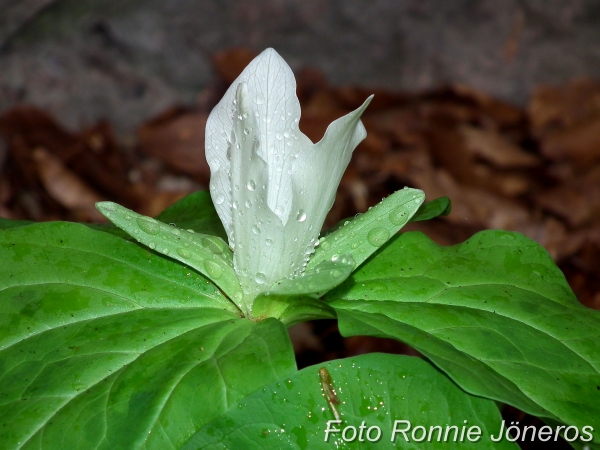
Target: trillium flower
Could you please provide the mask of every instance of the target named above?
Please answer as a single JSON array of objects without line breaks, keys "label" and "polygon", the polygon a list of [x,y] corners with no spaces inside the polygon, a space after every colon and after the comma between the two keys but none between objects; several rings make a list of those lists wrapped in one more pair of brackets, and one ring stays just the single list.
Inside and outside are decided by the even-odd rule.
[{"label": "trillium flower", "polygon": [[252,61],[234,82],[209,116],[206,128],[206,157],[211,170],[210,193],[219,216],[228,235],[229,245],[234,252],[234,267],[242,287],[245,303],[251,303],[254,298],[281,280],[300,276],[315,248],[323,222],[333,203],[338,185],[355,148],[367,136],[360,117],[372,98],[367,99],[361,107],[330,124],[323,138],[315,144],[299,130],[300,107],[296,92],[296,83],[291,69],[275,50],[267,49]]}]

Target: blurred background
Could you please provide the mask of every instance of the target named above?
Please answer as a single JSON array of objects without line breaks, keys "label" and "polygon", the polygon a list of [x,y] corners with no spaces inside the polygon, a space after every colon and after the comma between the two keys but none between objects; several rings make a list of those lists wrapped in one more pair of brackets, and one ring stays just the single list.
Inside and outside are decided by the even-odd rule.
[{"label": "blurred background", "polygon": [[[363,119],[369,134],[356,151],[326,225],[361,212],[404,185],[424,189],[429,199],[447,195],[453,200],[453,212],[446,218],[410,225],[441,244],[452,245],[483,229],[500,228],[522,232],[542,244],[558,263],[582,303],[600,310],[600,2],[593,0],[369,0],[0,0],[0,216],[8,219],[102,221],[92,204],[98,200],[112,200],[151,216],[192,191],[207,188],[209,175],[203,151],[205,118],[232,81],[258,52],[273,46],[295,70],[302,109],[301,129],[316,142],[331,121],[357,107],[371,92],[377,95]],[[300,365],[371,351],[416,353],[397,343],[367,338],[342,339],[332,323],[325,321],[292,329]],[[508,410],[504,412],[525,421],[521,413]]]}]

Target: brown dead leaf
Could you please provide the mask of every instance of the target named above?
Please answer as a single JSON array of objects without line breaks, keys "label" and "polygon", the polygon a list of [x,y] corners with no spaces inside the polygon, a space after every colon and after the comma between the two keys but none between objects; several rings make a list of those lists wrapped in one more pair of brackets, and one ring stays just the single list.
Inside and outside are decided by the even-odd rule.
[{"label": "brown dead leaf", "polygon": [[574,163],[577,168],[584,168],[600,160],[600,115],[581,121],[566,128],[557,130],[546,135],[541,144],[541,148],[543,155],[554,161],[565,161]]},{"label": "brown dead leaf", "polygon": [[175,109],[168,111],[157,118],[143,125],[138,131],[139,142],[141,151],[162,161],[175,170],[191,175],[200,180],[207,181],[211,174],[204,153],[204,145],[207,114]]},{"label": "brown dead leaf", "polygon": [[539,192],[534,197],[535,202],[542,208],[555,214],[562,218],[572,227],[577,228],[600,219],[600,166],[594,166],[591,170],[582,176],[571,179],[556,187]]},{"label": "brown dead leaf", "polygon": [[462,125],[460,129],[466,149],[472,155],[482,159],[501,169],[512,168],[535,167],[539,165],[540,161],[537,156],[527,152],[517,145],[511,142],[499,133],[495,131],[481,129],[468,125]]},{"label": "brown dead leaf", "polygon": [[548,132],[569,127],[600,114],[600,84],[594,80],[588,79],[577,79],[560,86],[553,86],[541,85],[535,89],[531,98],[528,110],[533,135],[542,139]]},{"label": "brown dead leaf", "polygon": [[33,151],[33,156],[40,179],[49,194],[64,207],[77,215],[79,221],[104,221],[103,217],[95,208],[95,203],[103,200],[101,196],[92,189],[76,175],[65,167],[59,158],[53,155],[40,146]]}]

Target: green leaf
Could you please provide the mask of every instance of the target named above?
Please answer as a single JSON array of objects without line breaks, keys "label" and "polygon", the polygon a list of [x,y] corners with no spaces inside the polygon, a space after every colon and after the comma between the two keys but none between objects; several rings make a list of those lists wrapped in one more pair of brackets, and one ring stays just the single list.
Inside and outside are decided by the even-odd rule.
[{"label": "green leaf", "polygon": [[[189,450],[222,448],[237,449],[319,449],[342,448],[412,449],[495,448],[519,449],[517,445],[504,440],[498,443],[491,442],[490,435],[497,435],[502,420],[494,402],[468,395],[421,358],[380,354],[369,354],[306,368],[291,376],[271,384],[243,399],[224,414],[206,425],[182,449]],[[364,420],[363,442],[344,443],[340,432],[331,434],[328,442],[324,442],[328,421],[335,419],[324,392],[319,373],[319,367],[324,367],[329,373],[339,404],[333,406],[341,415],[342,424],[330,426],[342,430],[347,426],[353,426],[358,430]],[[405,436],[411,440],[412,430],[421,425],[428,433],[430,425],[442,428],[441,442],[437,442],[438,430],[433,430],[431,442],[406,442],[403,434],[397,432],[394,444],[392,438],[395,420],[410,421],[411,428]],[[464,425],[466,430],[477,425],[481,431],[481,438],[476,445],[468,440],[466,431],[460,443],[460,433]],[[377,427],[381,430],[381,438],[376,444],[365,439],[368,427]],[[454,426],[458,428],[457,442],[452,442],[456,432],[451,428],[444,443],[445,426]],[[408,424],[398,422],[396,430],[405,430]],[[370,435],[374,439],[378,430],[373,428]],[[422,432],[417,428],[415,437],[419,439]],[[473,428],[472,439],[476,437]]]},{"label": "green leaf", "polygon": [[192,229],[197,233],[201,233],[219,237],[226,241],[228,240],[224,229],[215,209],[209,191],[198,191],[187,196],[177,202],[162,212],[156,219],[164,223],[167,223],[183,229]]},{"label": "green leaf", "polygon": [[[225,232],[218,216],[214,208],[210,195],[207,191],[198,191],[185,197],[164,210],[156,219],[162,222],[187,230],[192,230],[197,233],[201,233],[215,236],[227,240]],[[131,236],[111,223],[112,224],[87,224],[85,225],[95,230],[102,231],[112,234],[127,240],[133,240]],[[0,220],[0,230],[4,225],[1,218]],[[24,223],[33,223],[24,221]]]},{"label": "green leaf", "polygon": [[254,301],[252,312],[254,317],[260,319],[271,317],[279,320],[289,327],[298,323],[311,320],[324,319],[332,319],[336,318],[335,311],[326,303],[319,299],[308,296],[286,296],[274,294],[266,295],[260,294]]},{"label": "green leaf", "polygon": [[0,217],[0,230],[4,230],[12,228],[14,228],[31,224],[33,222],[25,220],[13,220],[7,219]]},{"label": "green leaf", "polygon": [[0,448],[89,449],[160,449],[177,448],[206,423],[221,414],[236,402],[265,384],[295,372],[295,362],[285,325],[273,319],[256,323],[239,317],[239,311],[212,283],[194,271],[131,242],[75,224],[52,222],[15,228],[0,234]]},{"label": "green leaf", "polygon": [[[96,204],[97,209],[117,226],[125,231],[139,242],[195,269],[210,279],[226,293],[241,308],[242,291],[233,264],[233,254],[225,242],[220,238],[191,231],[182,230],[174,226],[165,224],[152,218],[138,214],[122,206],[112,202],[101,202]],[[242,309],[246,315],[249,312]]]},{"label": "green leaf", "polygon": [[451,202],[449,198],[444,196],[422,204],[414,215],[410,220],[412,222],[423,221],[432,219],[439,216],[446,216],[450,214],[451,210]]},{"label": "green leaf", "polygon": [[360,266],[363,262],[383,245],[408,222],[418,209],[425,199],[425,195],[422,190],[405,188],[389,196],[363,214],[354,219],[347,221],[343,226],[321,238],[317,248],[307,265],[307,270],[314,268],[324,260],[334,260],[342,254],[350,254],[356,263],[356,267]]},{"label": "green leaf", "polygon": [[442,248],[420,233],[407,233],[399,236],[337,289],[329,293],[326,298],[338,314],[341,333],[345,336],[366,335],[395,338],[409,344],[427,356],[468,392],[514,405],[527,412],[571,425],[600,427],[600,312],[584,307],[578,302],[562,274],[542,247],[520,234],[500,231],[485,231],[477,234],[461,245]]}]

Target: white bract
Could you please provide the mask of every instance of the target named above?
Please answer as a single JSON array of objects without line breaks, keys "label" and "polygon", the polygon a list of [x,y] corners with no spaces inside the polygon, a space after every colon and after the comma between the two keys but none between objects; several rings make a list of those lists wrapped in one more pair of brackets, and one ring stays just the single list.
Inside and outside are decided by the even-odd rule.
[{"label": "white bract", "polygon": [[267,49],[252,61],[234,82],[208,118],[206,130],[206,157],[211,170],[210,192],[217,211],[227,233],[230,247],[234,250],[234,266],[244,293],[244,303],[250,304],[255,297],[283,279],[301,275],[312,253],[325,218],[333,203],[338,185],[355,148],[367,136],[360,117],[370,101],[371,97],[358,109],[330,124],[322,140],[315,144],[299,130],[300,106],[296,94],[296,83],[291,69],[275,50]]}]

